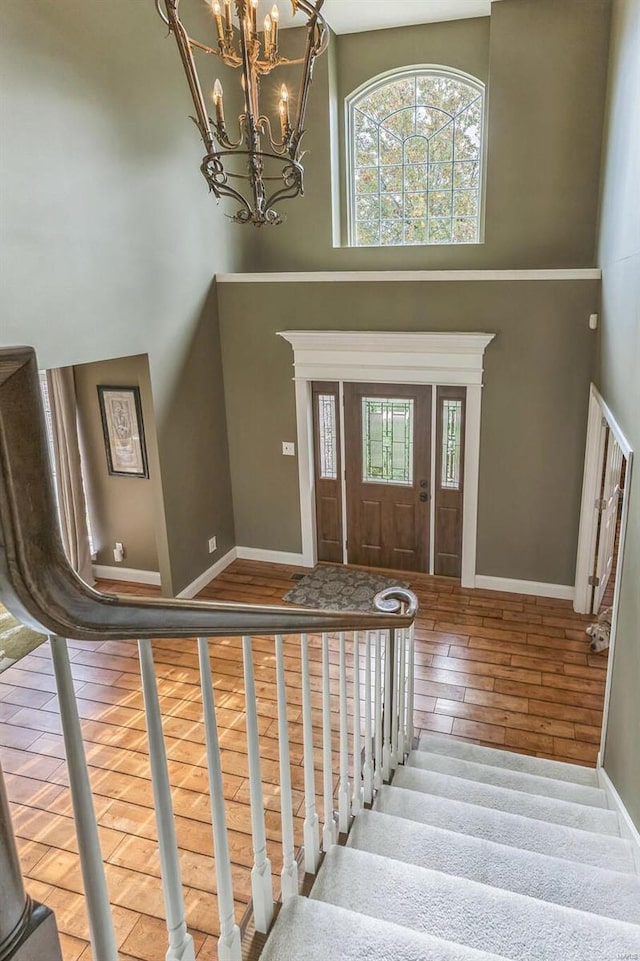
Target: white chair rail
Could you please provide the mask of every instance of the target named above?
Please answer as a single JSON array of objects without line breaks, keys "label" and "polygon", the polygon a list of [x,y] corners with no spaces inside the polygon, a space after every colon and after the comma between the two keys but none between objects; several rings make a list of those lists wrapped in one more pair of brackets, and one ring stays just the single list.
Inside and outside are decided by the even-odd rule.
[{"label": "white chair rail", "polygon": [[[275,636],[265,639],[273,645],[277,722],[281,840],[278,860],[283,864],[278,881],[272,878],[270,855],[277,847],[267,836],[261,765],[262,760],[254,665],[254,638],[245,634],[241,640],[246,748],[248,760],[253,866],[251,873],[252,908],[255,930],[267,934],[274,915],[274,899],[285,901],[299,892],[299,868],[311,876],[317,872],[324,852],[348,833],[352,816],[373,801],[375,793],[410,752],[414,734],[414,626],[406,629]],[[50,636],[83,874],[94,961],[118,961],[117,947],[66,640]],[[138,641],[167,930],[166,961],[195,961],[194,941],[188,930],[162,718],[162,695],[159,696],[151,640]],[[219,961],[241,961],[241,940],[232,880],[232,868],[223,785],[223,770],[210,653],[217,640],[199,637],[197,646],[214,850],[215,885],[220,927],[217,951]],[[296,835],[289,720],[293,704],[302,716],[303,829]],[[288,661],[300,663],[300,674],[288,668]],[[264,651],[265,636],[260,634],[260,650]]]}]

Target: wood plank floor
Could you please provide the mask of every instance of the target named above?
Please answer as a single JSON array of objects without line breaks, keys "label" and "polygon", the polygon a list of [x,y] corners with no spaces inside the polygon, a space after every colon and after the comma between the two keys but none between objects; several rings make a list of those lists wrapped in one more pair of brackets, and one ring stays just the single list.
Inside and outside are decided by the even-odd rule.
[{"label": "wood plank floor", "polygon": [[[607,656],[590,654],[584,628],[590,619],[574,615],[569,602],[462,589],[455,580],[412,575],[409,580],[421,603],[416,630],[416,726],[421,731],[434,731],[502,748],[591,765],[595,764],[600,734]],[[71,643],[71,655],[121,959],[156,961],[165,955],[165,934],[147,747],[136,645],[132,643]],[[0,676],[0,749],[28,891],[56,911],[66,961],[89,961],[88,936],[54,681],[48,648],[45,644]],[[206,769],[195,642],[154,641],[154,647],[184,879],[187,916],[199,959],[213,959],[218,925]],[[241,652],[238,638],[211,641],[212,669],[218,709],[238,921],[249,901],[251,852]],[[269,850],[275,879],[280,872],[277,728],[273,640],[256,637],[254,648]],[[291,587],[295,568],[237,560],[199,596],[205,598],[276,604]],[[301,839],[303,792],[299,641],[293,638],[285,642],[297,844]],[[315,708],[318,810],[321,817],[320,650],[311,642],[311,681]],[[337,649],[332,643],[332,675],[337,682]],[[123,584],[104,583],[101,588],[124,592]],[[130,586],[132,593],[150,594],[150,588]]]}]

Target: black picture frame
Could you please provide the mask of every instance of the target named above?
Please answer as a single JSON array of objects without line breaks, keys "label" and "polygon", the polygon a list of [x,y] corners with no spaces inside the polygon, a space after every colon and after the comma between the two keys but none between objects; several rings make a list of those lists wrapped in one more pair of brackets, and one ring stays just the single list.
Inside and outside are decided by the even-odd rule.
[{"label": "black picture frame", "polygon": [[140,390],[138,386],[97,385],[98,398],[104,439],[108,473],[112,476],[139,478],[149,478],[149,471],[146,447]]}]

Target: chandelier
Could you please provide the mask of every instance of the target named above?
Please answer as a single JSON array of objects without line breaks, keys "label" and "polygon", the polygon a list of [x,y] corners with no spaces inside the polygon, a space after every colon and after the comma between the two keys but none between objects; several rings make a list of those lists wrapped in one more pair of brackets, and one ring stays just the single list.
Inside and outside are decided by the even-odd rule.
[{"label": "chandelier", "polygon": [[[231,197],[241,205],[232,219],[238,223],[277,224],[284,218],[274,207],[279,202],[303,193],[302,139],[314,61],[328,46],[329,32],[320,11],[325,0],[290,0],[294,15],[301,13],[306,16],[306,45],[303,56],[293,60],[281,55],[279,29],[280,12],[276,4],[265,17],[262,30],[258,30],[258,0],[215,0],[207,2],[212,14],[211,29],[217,36],[217,45],[200,42],[189,35],[179,17],[179,0],[155,0],[157,10],[176,40],[197,115],[192,118],[198,127],[206,152],[201,165],[202,172],[216,198]],[[226,123],[223,86],[217,78],[211,93],[215,119],[210,116],[194,58],[195,49],[218,57],[224,65],[240,70],[243,110],[237,118],[237,132]],[[282,83],[272,99],[273,109],[262,113],[260,105],[261,82],[277,68],[291,68],[299,65],[303,71],[295,104],[286,83]]]}]

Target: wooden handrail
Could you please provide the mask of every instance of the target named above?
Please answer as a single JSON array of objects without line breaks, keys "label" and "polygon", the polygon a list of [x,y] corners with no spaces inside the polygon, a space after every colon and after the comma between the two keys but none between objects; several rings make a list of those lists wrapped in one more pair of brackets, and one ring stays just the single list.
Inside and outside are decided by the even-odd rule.
[{"label": "wooden handrail", "polygon": [[172,638],[373,629],[386,630],[407,627],[415,618],[416,602],[411,592],[393,588],[380,594],[378,603],[385,613],[358,613],[200,601],[119,596],[98,592],[82,581],[69,564],[61,542],[51,472],[35,351],[29,347],[0,349],[0,600],[17,619],[38,631],[81,640]]}]

